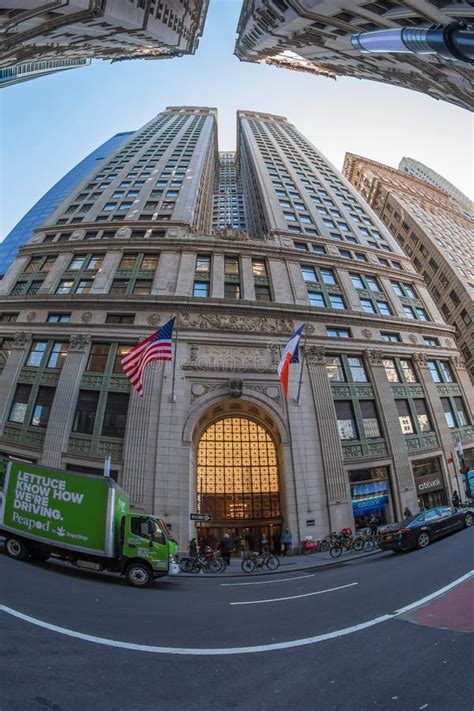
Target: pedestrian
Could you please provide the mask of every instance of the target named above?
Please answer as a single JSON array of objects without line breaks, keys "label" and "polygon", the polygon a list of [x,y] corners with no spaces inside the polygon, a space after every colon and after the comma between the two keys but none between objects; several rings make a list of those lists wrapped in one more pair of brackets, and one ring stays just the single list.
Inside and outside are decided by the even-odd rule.
[{"label": "pedestrian", "polygon": [[228,567],[230,564],[231,555],[233,548],[233,544],[234,544],[233,540],[228,533],[225,533],[220,543],[220,550],[225,563]]},{"label": "pedestrian", "polygon": [[279,529],[277,529],[273,534],[272,539],[274,551],[274,554],[278,556],[281,555],[281,533]]},{"label": "pedestrian", "polygon": [[370,528],[371,534],[374,538],[377,534],[378,526],[378,520],[377,515],[376,517],[374,513],[372,513],[369,519],[369,526]]},{"label": "pedestrian", "polygon": [[291,554],[292,539],[292,535],[289,529],[286,527],[281,537],[281,544],[283,545],[282,556],[284,557]]},{"label": "pedestrian", "polygon": [[403,514],[405,518],[408,518],[412,516],[412,513],[408,506],[406,506],[404,510]]},{"label": "pedestrian", "polygon": [[192,557],[196,556],[198,553],[198,549],[197,545],[196,538],[193,537],[190,542],[189,545],[189,556]]},{"label": "pedestrian", "polygon": [[261,538],[261,552],[266,556],[269,552],[270,544],[269,545],[269,540],[266,535],[264,532]]},{"label": "pedestrian", "polygon": [[461,503],[459,495],[457,491],[458,490],[454,490],[451,501],[452,501],[452,505],[456,510],[460,507]]}]

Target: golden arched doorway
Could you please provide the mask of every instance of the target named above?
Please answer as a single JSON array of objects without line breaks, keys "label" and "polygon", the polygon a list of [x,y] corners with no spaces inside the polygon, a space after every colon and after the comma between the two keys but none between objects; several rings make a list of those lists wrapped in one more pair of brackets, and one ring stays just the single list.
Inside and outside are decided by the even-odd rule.
[{"label": "golden arched doorway", "polygon": [[237,416],[227,416],[208,426],[199,439],[197,458],[197,512],[212,515],[212,522],[198,531],[200,540],[215,544],[226,531],[238,541],[237,548],[255,548],[263,534],[270,538],[276,536],[281,525],[280,489],[277,452],[273,438],[263,426],[247,417]]}]

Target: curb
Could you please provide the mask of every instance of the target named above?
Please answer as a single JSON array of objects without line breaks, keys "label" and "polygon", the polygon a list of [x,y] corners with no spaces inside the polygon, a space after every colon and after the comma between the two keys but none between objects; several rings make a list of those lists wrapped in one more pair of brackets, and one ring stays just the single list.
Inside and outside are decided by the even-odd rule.
[{"label": "curb", "polygon": [[213,580],[217,579],[238,578],[246,578],[246,579],[273,575],[290,574],[296,572],[326,570],[333,567],[341,567],[348,563],[350,563],[383,553],[388,553],[392,551],[378,550],[360,554],[356,557],[348,558],[344,560],[336,560],[325,563],[288,569],[279,567],[276,571],[264,571],[256,573],[247,573],[241,572],[232,573],[225,575],[210,573],[186,573],[180,572],[177,577],[199,579],[197,580],[209,579]]}]

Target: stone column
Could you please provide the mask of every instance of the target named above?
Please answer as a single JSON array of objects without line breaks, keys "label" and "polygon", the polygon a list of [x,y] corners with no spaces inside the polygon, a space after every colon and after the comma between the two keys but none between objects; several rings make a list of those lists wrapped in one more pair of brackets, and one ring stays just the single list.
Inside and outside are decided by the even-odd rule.
[{"label": "stone column", "polygon": [[289,277],[294,297],[294,303],[308,306],[309,300],[307,287],[301,271],[300,264],[293,262],[287,262]]},{"label": "stone column", "polygon": [[220,253],[213,253],[210,289],[210,297],[224,299],[224,255]]},{"label": "stone column", "polygon": [[152,294],[171,295],[175,294],[175,286],[177,282],[180,255],[175,252],[162,252],[160,255],[158,267],[152,288]]},{"label": "stone column", "polygon": [[78,394],[82,375],[89,353],[91,342],[91,337],[78,334],[70,336],[68,353],[63,366],[56,389],[45,437],[41,465],[57,468],[62,468],[62,457],[66,449],[73,422]]},{"label": "stone column", "polygon": [[459,356],[451,356],[450,361],[452,370],[460,387],[462,395],[470,415],[471,423],[474,413],[474,388],[469,375],[467,371],[465,361]]},{"label": "stone column", "polygon": [[47,274],[37,294],[45,294],[54,293],[64,272],[70,263],[73,256],[73,252],[66,252],[59,254],[51,270]]},{"label": "stone column", "polygon": [[4,276],[0,281],[0,295],[6,295],[10,293],[18,278],[25,268],[29,260],[29,256],[25,256],[21,257],[18,257],[12,264]]},{"label": "stone column", "polygon": [[32,337],[30,333],[22,332],[18,332],[14,334],[14,339],[11,352],[7,360],[0,378],[0,436],[3,431],[10,410],[11,404],[16,388],[18,377],[26,359],[26,355],[31,343]]},{"label": "stone column", "polygon": [[196,258],[196,254],[191,252],[190,253],[184,252],[181,256],[179,270],[176,287],[176,296],[191,296],[193,291],[193,286]]},{"label": "stone column", "polygon": [[291,304],[294,300],[288,273],[285,262],[281,260],[269,259],[268,262],[269,275],[274,296],[275,302],[281,304]]},{"label": "stone column", "polygon": [[158,426],[161,403],[161,399],[164,365],[157,362],[151,364],[145,369],[144,380],[143,396],[139,395],[134,388],[131,389],[123,451],[123,475],[120,483],[130,495],[132,503],[136,508],[152,510],[155,473],[155,462],[158,434]]},{"label": "stone column", "polygon": [[120,262],[122,256],[122,252],[116,251],[109,251],[105,256],[101,267],[95,277],[90,293],[95,294],[99,293],[104,294],[109,292],[114,276]]},{"label": "stone column", "polygon": [[392,487],[394,499],[394,506],[396,519],[400,516],[407,505],[412,511],[417,509],[416,503],[417,499],[412,472],[405,440],[400,426],[398,412],[390,383],[387,378],[383,362],[383,355],[381,351],[368,350],[364,353],[366,367],[370,375],[369,379],[372,385],[377,403],[378,414],[382,422],[388,451],[392,459]]},{"label": "stone column", "polygon": [[252,259],[244,255],[241,259],[241,274],[242,294],[242,298],[246,300],[250,300],[254,301],[256,298],[253,272],[252,265]]},{"label": "stone column", "polygon": [[306,359],[313,396],[320,442],[328,505],[330,526],[331,530],[340,530],[344,527],[353,525],[351,501],[348,478],[344,470],[342,451],[338,430],[332,393],[325,367],[325,349],[320,347],[312,346],[306,350]]},{"label": "stone column", "polygon": [[401,302],[399,297],[395,293],[390,279],[386,277],[380,277],[379,279],[387,301],[389,302],[393,312],[398,318],[405,319],[407,318]]},{"label": "stone column", "polygon": [[[364,313],[360,301],[360,296],[358,290],[354,286],[350,277],[349,272],[341,269],[338,269],[337,275],[343,292],[347,307],[349,307],[352,311]],[[355,270],[356,272],[356,266],[354,264]]]}]

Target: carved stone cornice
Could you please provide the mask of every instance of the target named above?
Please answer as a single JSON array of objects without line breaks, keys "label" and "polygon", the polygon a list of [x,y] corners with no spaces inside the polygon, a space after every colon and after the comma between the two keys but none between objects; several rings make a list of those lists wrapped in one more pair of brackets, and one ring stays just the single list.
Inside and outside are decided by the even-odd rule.
[{"label": "carved stone cornice", "polygon": [[458,370],[462,369],[465,370],[466,368],[466,364],[462,357],[459,355],[454,355],[450,357],[450,360],[454,369]]},{"label": "carved stone cornice", "polygon": [[322,365],[324,366],[326,362],[325,357],[325,348],[320,346],[310,346],[304,349],[304,353],[308,366],[311,367]]},{"label": "carved stone cornice", "polygon": [[90,344],[91,342],[91,337],[87,335],[79,334],[74,334],[70,336],[69,343],[69,352],[78,352],[83,353]]},{"label": "carved stone cornice", "polygon": [[427,355],[426,353],[422,352],[418,352],[413,354],[413,358],[416,363],[421,367],[426,365]]},{"label": "carved stone cornice", "polygon": [[14,333],[12,348],[25,349],[31,343],[32,337],[31,333],[26,332],[22,331]]}]

